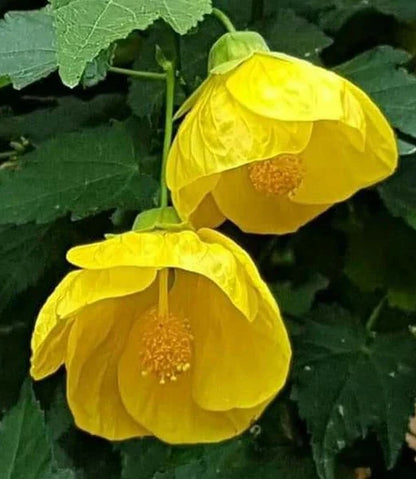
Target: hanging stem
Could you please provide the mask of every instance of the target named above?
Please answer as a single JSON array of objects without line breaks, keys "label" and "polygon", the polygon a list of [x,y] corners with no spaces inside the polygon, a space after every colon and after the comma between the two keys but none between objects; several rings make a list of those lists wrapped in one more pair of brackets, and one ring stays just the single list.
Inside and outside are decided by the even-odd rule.
[{"label": "hanging stem", "polygon": [[372,332],[380,313],[384,306],[387,299],[387,297],[386,296],[381,299],[381,300],[374,309],[371,314],[366,324],[366,329],[368,332]]},{"label": "hanging stem", "polygon": [[174,95],[175,87],[175,70],[173,62],[166,62],[165,68],[166,76],[166,100],[165,123],[164,141],[160,183],[160,207],[163,208],[168,206],[168,189],[166,183],[166,164],[172,140],[173,124]]},{"label": "hanging stem", "polygon": [[159,80],[165,81],[166,77],[166,73],[161,73],[142,71],[132,70],[123,68],[115,67],[110,67],[109,70],[111,72],[129,76],[140,79]]},{"label": "hanging stem", "polygon": [[221,22],[228,32],[232,32],[230,33],[236,32],[236,29],[230,19],[224,12],[217,8],[213,8],[212,11],[212,15],[213,15]]}]

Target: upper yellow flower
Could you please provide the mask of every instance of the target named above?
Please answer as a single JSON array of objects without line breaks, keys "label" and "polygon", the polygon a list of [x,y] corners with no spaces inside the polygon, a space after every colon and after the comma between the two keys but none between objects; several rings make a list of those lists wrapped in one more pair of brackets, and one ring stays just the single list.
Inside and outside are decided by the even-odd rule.
[{"label": "upper yellow flower", "polygon": [[288,373],[291,352],[287,334],[274,299],[249,256],[233,242],[215,231],[203,229],[197,233],[190,231],[171,232],[161,231],[141,233],[129,232],[102,242],[70,249],[67,260],[83,269],[69,273],[58,286],[43,307],[37,320],[32,340],[31,374],[36,380],[52,374],[64,363],[67,371],[67,397],[77,425],[88,432],[113,440],[152,435],[171,443],[189,443],[218,441],[239,434],[256,419],[284,384]]},{"label": "upper yellow flower", "polygon": [[287,55],[269,52],[257,37],[257,44],[250,50],[250,41],[257,36],[252,32],[227,33],[213,48],[211,55],[211,72],[208,78],[178,112],[178,116],[190,110],[180,127],[169,156],[167,168],[167,182],[176,208],[181,216],[197,225],[216,226],[228,218],[245,231],[257,233],[284,233],[293,232],[337,202],[343,201],[360,189],[373,184],[389,176],[397,166],[397,149],[393,131],[376,105],[356,86],[334,73]]}]

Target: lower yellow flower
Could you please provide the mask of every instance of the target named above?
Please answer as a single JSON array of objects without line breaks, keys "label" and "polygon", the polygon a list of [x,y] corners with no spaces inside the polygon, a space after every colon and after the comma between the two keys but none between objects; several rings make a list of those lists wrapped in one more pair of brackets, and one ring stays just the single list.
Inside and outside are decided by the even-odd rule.
[{"label": "lower yellow flower", "polygon": [[275,301],[248,255],[232,241],[212,230],[202,229],[197,233],[190,231],[170,232],[160,231],[141,233],[129,232],[98,243],[74,248],[69,251],[68,260],[82,269],[69,273],[58,286],[43,307],[37,320],[32,340],[31,374],[36,380],[52,374],[64,363],[67,371],[67,397],[77,425],[88,432],[113,440],[152,435],[171,443],[214,442],[234,436],[246,429],[256,419],[285,383],[291,356],[290,344]]}]

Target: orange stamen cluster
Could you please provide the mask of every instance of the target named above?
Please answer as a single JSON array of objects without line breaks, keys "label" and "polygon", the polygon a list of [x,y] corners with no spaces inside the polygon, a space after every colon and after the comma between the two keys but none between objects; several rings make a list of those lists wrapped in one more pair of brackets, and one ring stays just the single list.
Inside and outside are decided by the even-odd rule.
[{"label": "orange stamen cluster", "polygon": [[280,196],[289,196],[293,195],[302,183],[304,175],[304,171],[301,159],[294,155],[280,155],[274,158],[252,163],[248,166],[249,176],[251,182],[255,190],[269,196],[273,195]]},{"label": "orange stamen cluster", "polygon": [[192,344],[193,338],[190,327],[189,321],[183,319],[171,314],[164,316],[160,316],[157,309],[152,309],[146,313],[142,320],[146,322],[145,329],[142,336],[141,360],[143,368],[142,375],[145,376],[152,373],[158,377],[160,384],[164,384],[167,380],[176,381],[178,375],[186,371],[190,368],[192,355]]}]

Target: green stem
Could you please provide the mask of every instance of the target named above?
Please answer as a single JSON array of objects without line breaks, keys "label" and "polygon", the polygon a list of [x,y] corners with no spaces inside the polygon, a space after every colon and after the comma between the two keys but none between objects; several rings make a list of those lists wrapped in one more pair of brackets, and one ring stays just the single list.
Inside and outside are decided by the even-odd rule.
[{"label": "green stem", "polygon": [[133,77],[138,79],[159,80],[165,81],[166,77],[166,73],[160,73],[143,71],[139,71],[122,68],[116,67],[110,67],[109,70],[111,72],[125,75]]},{"label": "green stem", "polygon": [[366,329],[368,332],[372,332],[375,325],[379,317],[380,313],[384,306],[387,299],[387,297],[383,297],[379,303],[376,306],[372,312],[366,324]]},{"label": "green stem", "polygon": [[167,62],[165,67],[166,77],[166,100],[165,123],[165,127],[163,149],[163,154],[161,170],[160,187],[160,207],[163,208],[168,206],[168,189],[166,183],[166,164],[172,140],[173,126],[174,93],[175,91],[175,68],[173,62]]},{"label": "green stem", "polygon": [[221,22],[228,32],[232,32],[230,33],[236,32],[236,29],[230,19],[224,12],[217,8],[213,8],[212,11],[212,15],[213,15]]}]

